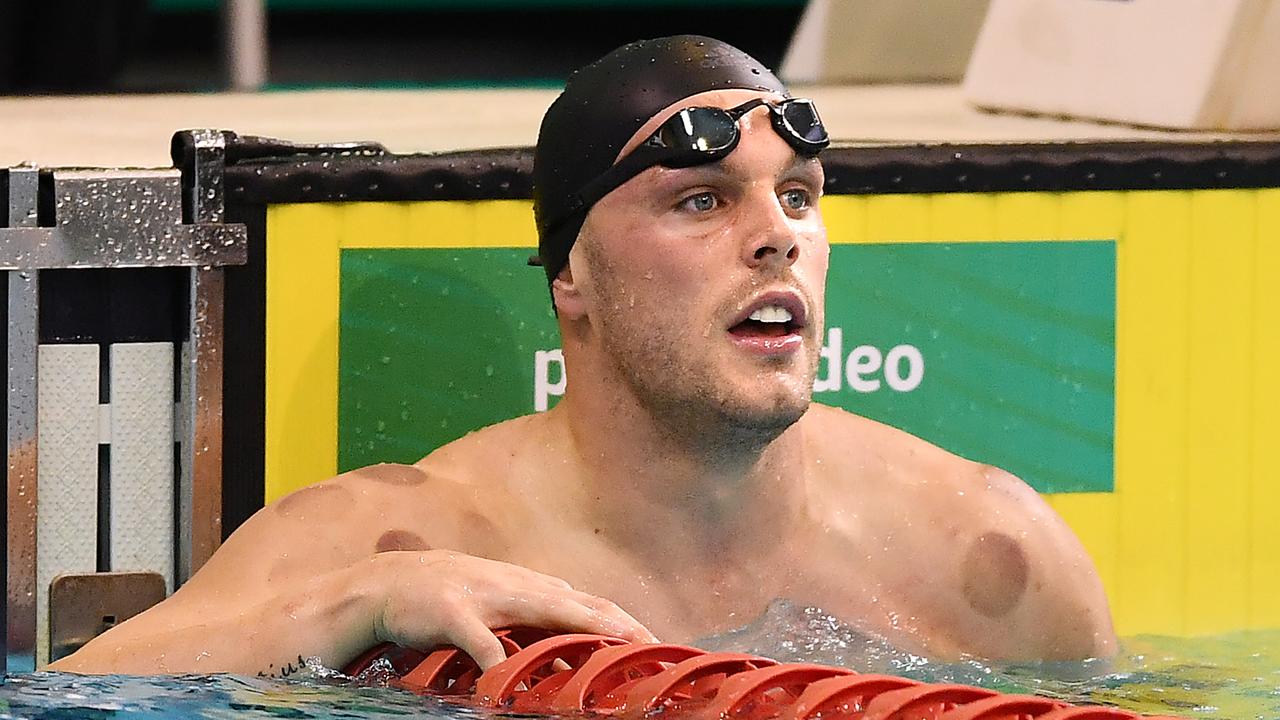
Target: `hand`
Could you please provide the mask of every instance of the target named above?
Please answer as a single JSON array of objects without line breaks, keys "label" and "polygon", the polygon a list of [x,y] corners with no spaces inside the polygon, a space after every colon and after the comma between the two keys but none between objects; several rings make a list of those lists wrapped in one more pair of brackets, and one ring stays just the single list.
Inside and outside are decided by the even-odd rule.
[{"label": "hand", "polygon": [[374,618],[377,639],[423,650],[443,645],[454,645],[469,654],[484,670],[506,659],[506,654],[491,629],[520,626],[603,634],[638,642],[657,642],[656,638],[636,620],[610,601],[575,590],[566,582],[519,566],[444,550],[383,552],[370,559],[382,598],[381,609]]}]

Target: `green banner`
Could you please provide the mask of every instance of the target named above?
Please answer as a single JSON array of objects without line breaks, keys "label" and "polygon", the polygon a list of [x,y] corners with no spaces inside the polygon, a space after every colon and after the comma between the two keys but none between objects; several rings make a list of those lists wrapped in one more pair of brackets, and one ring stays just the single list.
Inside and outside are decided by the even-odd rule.
[{"label": "green banner", "polygon": [[[827,326],[814,398],[904,429],[960,455],[1011,470],[1042,492],[1106,492],[1113,487],[1115,300],[1115,244],[1109,241],[853,245],[833,245],[827,296]],[[552,406],[564,387],[558,335],[542,273],[525,267],[528,249],[344,249],[341,264],[339,424],[339,463],[342,470],[382,461],[414,462],[432,449],[483,426]]]}]

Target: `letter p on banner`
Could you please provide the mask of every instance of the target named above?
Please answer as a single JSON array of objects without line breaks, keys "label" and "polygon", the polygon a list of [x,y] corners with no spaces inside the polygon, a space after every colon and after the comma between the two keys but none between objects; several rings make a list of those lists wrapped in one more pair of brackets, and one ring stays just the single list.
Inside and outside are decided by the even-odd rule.
[{"label": "letter p on banner", "polygon": [[[534,403],[534,409],[539,412],[546,411],[549,406],[549,400],[551,396],[560,397],[564,394],[567,379],[564,367],[563,355],[561,348],[552,350],[535,352]],[[550,381],[550,373],[553,362],[558,368],[557,378],[554,383]]]}]

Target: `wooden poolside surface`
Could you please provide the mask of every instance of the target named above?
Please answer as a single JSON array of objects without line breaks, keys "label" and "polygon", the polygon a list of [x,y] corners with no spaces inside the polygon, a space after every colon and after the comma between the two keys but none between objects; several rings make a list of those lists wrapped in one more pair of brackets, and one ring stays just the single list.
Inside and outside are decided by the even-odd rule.
[{"label": "wooden poolside surface", "polygon": [[[139,167],[169,166],[168,139],[176,129],[211,127],[306,142],[375,140],[400,153],[533,145],[541,115],[556,96],[556,90],[507,90],[339,90],[228,94],[0,98],[0,168],[28,162],[42,166]],[[797,89],[797,93],[816,99],[834,138],[874,143],[917,142],[1026,142],[1068,140],[1137,140],[1182,141],[1221,139],[1280,140],[1280,132],[1240,134],[1178,132],[1062,119],[989,114],[967,106],[956,86],[919,86],[814,87]]]}]

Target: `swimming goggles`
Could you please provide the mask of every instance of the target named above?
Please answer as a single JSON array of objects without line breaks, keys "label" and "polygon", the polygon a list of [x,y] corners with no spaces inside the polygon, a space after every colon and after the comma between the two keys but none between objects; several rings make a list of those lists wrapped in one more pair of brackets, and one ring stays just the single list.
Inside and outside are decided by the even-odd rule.
[{"label": "swimming goggles", "polygon": [[735,149],[741,138],[738,122],[745,114],[760,106],[768,107],[773,128],[800,156],[813,157],[829,145],[829,136],[811,99],[791,98],[775,103],[758,98],[729,109],[710,107],[693,107],[682,109],[660,125],[656,131],[633,151],[585,186],[570,199],[569,207],[562,216],[548,226],[551,231],[643,171],[656,165],[672,168],[683,168],[716,162],[726,157]]}]

